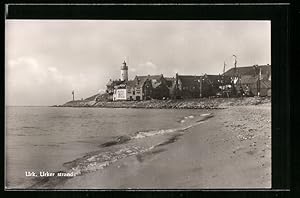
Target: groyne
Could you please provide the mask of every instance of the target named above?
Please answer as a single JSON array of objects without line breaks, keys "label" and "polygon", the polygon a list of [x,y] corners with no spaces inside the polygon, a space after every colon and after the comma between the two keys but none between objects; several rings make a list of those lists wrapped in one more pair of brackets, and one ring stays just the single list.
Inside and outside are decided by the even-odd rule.
[{"label": "groyne", "polygon": [[131,101],[94,101],[96,100],[88,101],[86,100],[70,101],[62,105],[56,105],[56,107],[78,107],[113,108],[136,108],[159,109],[223,109],[232,106],[249,105],[253,105],[266,104],[271,103],[271,97],[245,97],[243,98],[202,98],[194,99],[160,100]]}]

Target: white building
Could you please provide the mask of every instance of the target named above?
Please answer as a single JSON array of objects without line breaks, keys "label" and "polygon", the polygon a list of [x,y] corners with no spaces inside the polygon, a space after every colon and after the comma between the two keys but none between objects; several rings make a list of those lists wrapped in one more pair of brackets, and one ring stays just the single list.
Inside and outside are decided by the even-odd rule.
[{"label": "white building", "polygon": [[135,80],[131,80],[129,81],[125,81],[121,84],[114,87],[113,101],[122,100],[141,100],[143,99],[142,84],[140,84]]},{"label": "white building", "polygon": [[126,84],[122,84],[115,86],[113,96],[113,101],[120,100],[127,100],[127,88]]}]

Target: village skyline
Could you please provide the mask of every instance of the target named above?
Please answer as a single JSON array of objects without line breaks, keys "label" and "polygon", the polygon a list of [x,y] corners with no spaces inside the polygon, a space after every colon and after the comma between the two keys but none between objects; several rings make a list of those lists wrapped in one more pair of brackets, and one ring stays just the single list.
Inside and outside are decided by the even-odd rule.
[{"label": "village skyline", "polygon": [[271,64],[270,35],[270,21],[127,21],[46,21],[30,20],[24,21],[20,20],[8,21],[6,23],[6,64],[5,68],[6,86],[6,105],[47,105],[60,104],[71,99],[71,91],[74,90],[76,94],[76,99],[86,98],[95,94],[100,90],[105,90],[105,86],[109,79],[119,79],[120,73],[120,66],[125,59],[129,68],[128,75],[131,80],[137,75],[158,75],[162,74],[166,77],[174,77],[176,73],[183,75],[222,74],[224,61],[227,65],[226,71],[234,66],[233,53],[237,56],[238,67],[249,66],[256,64],[261,65]]}]

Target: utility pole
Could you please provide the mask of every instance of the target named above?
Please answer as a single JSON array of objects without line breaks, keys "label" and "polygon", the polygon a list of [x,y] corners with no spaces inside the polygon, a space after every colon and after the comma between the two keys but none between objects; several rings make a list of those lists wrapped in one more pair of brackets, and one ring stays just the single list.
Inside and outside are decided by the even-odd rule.
[{"label": "utility pole", "polygon": [[257,75],[257,84],[256,82],[257,90],[257,96],[260,96],[260,87],[261,73],[261,69],[258,65],[254,65],[255,75],[256,77]]},{"label": "utility pole", "polygon": [[237,56],[235,55],[232,56],[235,58],[234,64],[234,68],[236,69],[234,69],[236,74],[237,61]]},{"label": "utility pole", "polygon": [[201,75],[199,80],[200,86],[199,84],[200,92],[200,98],[202,98],[202,79],[203,79]]},{"label": "utility pole", "polygon": [[221,81],[222,91],[222,96],[224,96],[224,93],[227,92],[225,85],[224,86],[225,76],[226,64],[224,60],[224,62],[223,73],[221,77]]},{"label": "utility pole", "polygon": [[73,102],[74,100],[74,89],[72,92],[73,98]]},{"label": "utility pole", "polygon": [[234,70],[235,76],[234,74],[236,81],[236,87],[238,87],[238,94],[241,94],[242,96],[242,88],[241,79],[241,75],[239,75],[237,68],[237,56],[235,55],[232,56],[235,58],[234,63]]},{"label": "utility pole", "polygon": [[260,87],[261,75],[261,68],[259,68],[258,81],[258,88],[257,86],[258,94],[257,92],[258,96],[260,96],[260,91],[261,85]]}]

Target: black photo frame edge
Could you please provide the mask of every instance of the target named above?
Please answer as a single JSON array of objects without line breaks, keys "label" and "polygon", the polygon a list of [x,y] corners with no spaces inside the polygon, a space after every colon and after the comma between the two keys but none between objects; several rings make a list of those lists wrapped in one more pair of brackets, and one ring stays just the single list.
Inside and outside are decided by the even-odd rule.
[{"label": "black photo frame edge", "polygon": [[[177,5],[173,4],[163,5],[116,5],[109,4],[73,6],[71,5],[9,5],[9,12],[6,11],[7,6],[2,7],[7,19],[105,19],[118,19],[133,20],[142,19],[146,20],[150,19],[189,20],[262,20],[271,20],[271,40],[272,56],[271,60],[272,70],[272,100],[272,189],[240,189],[184,190],[165,190],[161,189],[153,190],[125,190],[89,191],[91,190],[77,192],[71,191],[66,192],[70,197],[85,196],[85,197],[96,196],[100,192],[102,196],[106,196],[110,197],[127,195],[152,197],[161,196],[165,197],[184,196],[223,196],[246,197],[250,196],[261,197],[288,197],[295,186],[295,182],[291,181],[291,172],[294,173],[291,169],[291,158],[295,157],[290,146],[291,140],[295,146],[295,139],[291,139],[291,128],[290,122],[291,116],[291,97],[292,93],[290,87],[291,65],[291,47],[298,48],[289,41],[297,38],[297,30],[293,25],[299,18],[292,3],[282,4],[259,5],[250,3],[237,5],[230,4],[226,5],[206,4]],[[48,191],[47,195],[56,197],[65,196],[65,192]],[[40,192],[42,196],[46,196],[40,191],[35,192],[29,191],[37,196]],[[4,108],[4,101],[1,97],[1,101]],[[5,82],[3,77],[3,88]],[[19,191],[11,193],[21,193]]]}]

